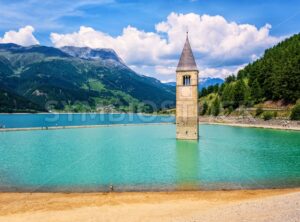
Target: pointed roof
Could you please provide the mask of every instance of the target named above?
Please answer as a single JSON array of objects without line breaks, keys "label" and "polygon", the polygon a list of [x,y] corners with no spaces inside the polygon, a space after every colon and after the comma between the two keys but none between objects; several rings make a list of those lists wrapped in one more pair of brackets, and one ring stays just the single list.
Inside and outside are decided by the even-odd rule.
[{"label": "pointed roof", "polygon": [[177,68],[176,72],[177,71],[198,71],[198,70],[194,57],[189,41],[188,34],[187,33],[186,41],[181,55]]}]

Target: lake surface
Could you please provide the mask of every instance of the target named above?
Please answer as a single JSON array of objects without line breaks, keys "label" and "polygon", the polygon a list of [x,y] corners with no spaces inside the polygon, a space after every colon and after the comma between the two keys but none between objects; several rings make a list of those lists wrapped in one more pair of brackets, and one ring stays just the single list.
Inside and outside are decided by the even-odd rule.
[{"label": "lake surface", "polygon": [[30,128],[53,127],[73,126],[98,125],[126,124],[153,123],[166,123],[175,122],[175,116],[159,115],[131,114],[97,114],[93,113],[65,114],[58,114],[52,113],[54,114],[0,114],[0,128]]},{"label": "lake surface", "polygon": [[117,191],[144,190],[182,190],[201,189],[205,190],[216,189],[268,188],[291,187],[300,187],[300,133],[298,132],[211,125],[200,125],[200,142],[175,141],[175,124],[165,124],[163,125],[134,125],[91,128],[5,132],[0,132],[0,190],[5,191],[101,191],[107,191],[112,184]]}]

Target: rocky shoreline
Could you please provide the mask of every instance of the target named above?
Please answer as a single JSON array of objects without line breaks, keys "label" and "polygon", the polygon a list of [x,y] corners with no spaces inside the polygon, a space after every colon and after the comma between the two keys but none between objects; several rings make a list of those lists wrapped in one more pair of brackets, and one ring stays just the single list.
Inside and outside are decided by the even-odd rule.
[{"label": "rocky shoreline", "polygon": [[219,116],[215,117],[211,116],[202,116],[198,119],[200,123],[215,124],[221,124],[235,126],[245,127],[266,128],[274,129],[291,130],[295,130],[300,131],[300,121],[293,121],[286,119],[273,119],[265,121],[265,120],[259,118],[255,118],[251,116],[236,116],[238,117],[230,116]]}]

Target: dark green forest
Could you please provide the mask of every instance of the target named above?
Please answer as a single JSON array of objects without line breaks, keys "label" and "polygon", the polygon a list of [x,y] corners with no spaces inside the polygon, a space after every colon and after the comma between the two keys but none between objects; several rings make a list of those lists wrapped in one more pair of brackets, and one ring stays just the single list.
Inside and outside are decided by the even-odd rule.
[{"label": "dark green forest", "polygon": [[28,112],[32,113],[37,112],[45,112],[47,111],[38,105],[24,98],[13,93],[7,91],[3,89],[0,89],[0,113],[4,112],[9,113],[24,112]]},{"label": "dark green forest", "polygon": [[300,34],[297,34],[273,47],[265,51],[263,57],[248,65],[243,69],[238,72],[237,76],[233,75],[227,77],[222,85],[215,85],[207,88],[203,88],[200,93],[200,98],[213,94],[215,99],[209,108],[205,103],[201,114],[206,114],[210,110],[209,114],[218,115],[220,108],[221,107],[229,113],[241,106],[248,107],[252,107],[257,104],[270,100],[277,101],[281,100],[285,104],[295,104],[300,97]]}]

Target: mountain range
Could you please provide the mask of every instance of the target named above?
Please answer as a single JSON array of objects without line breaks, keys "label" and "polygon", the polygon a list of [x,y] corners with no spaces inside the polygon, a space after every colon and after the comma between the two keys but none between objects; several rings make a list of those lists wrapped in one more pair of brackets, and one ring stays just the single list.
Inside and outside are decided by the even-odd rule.
[{"label": "mountain range", "polygon": [[112,111],[137,112],[151,112],[158,109],[165,108],[174,107],[175,101],[175,92],[174,87],[162,83],[157,79],[137,74],[126,65],[112,49],[92,49],[85,47],[81,48],[77,47],[69,47],[58,48],[43,46],[35,46],[25,47],[14,44],[0,44],[0,112],[48,111],[51,110],[60,110],[76,112],[90,111],[102,109]]},{"label": "mountain range", "polygon": [[220,78],[210,78],[212,77],[202,78],[200,76],[199,85],[199,90],[203,90],[201,89],[206,88],[210,86],[214,86],[214,85],[218,84],[220,85],[224,83],[224,80]]},{"label": "mountain range", "polygon": [[[224,80],[220,78],[215,78],[207,77],[201,78],[200,76],[199,80],[199,84],[198,86],[199,90],[202,90],[202,88],[206,88],[210,86],[216,85],[217,84],[222,85],[220,84],[224,83]],[[175,87],[176,86],[176,82],[168,82],[164,84]]]}]

